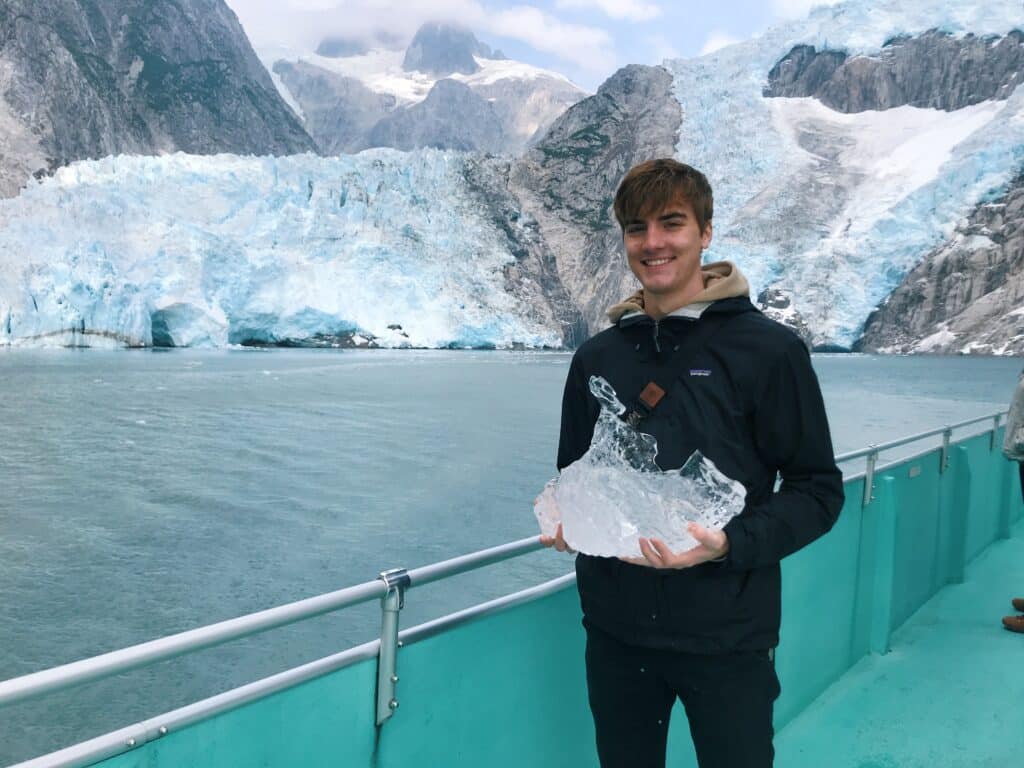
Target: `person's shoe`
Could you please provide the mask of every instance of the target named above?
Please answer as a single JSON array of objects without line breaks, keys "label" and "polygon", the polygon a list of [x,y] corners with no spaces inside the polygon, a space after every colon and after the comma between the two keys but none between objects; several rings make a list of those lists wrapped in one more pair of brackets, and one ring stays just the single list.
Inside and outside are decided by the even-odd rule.
[{"label": "person's shoe", "polygon": [[1024,613],[1024,598],[1013,598],[1011,601],[1014,609],[1020,612]]},{"label": "person's shoe", "polygon": [[1016,615],[1014,616],[1007,616],[1002,619],[1002,622],[1005,628],[1011,631],[1022,633],[1024,633],[1024,615]]}]

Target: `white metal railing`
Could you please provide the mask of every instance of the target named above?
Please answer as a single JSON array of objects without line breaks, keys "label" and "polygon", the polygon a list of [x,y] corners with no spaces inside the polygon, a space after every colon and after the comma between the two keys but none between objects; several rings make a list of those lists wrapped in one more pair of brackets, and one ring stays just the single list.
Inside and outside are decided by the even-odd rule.
[{"label": "white metal railing", "polygon": [[992,421],[993,425],[990,431],[994,434],[998,429],[1001,418],[1008,412],[1001,411],[987,415],[974,418],[884,443],[880,444],[872,444],[865,448],[841,454],[835,457],[836,462],[840,463],[867,456],[873,452],[880,452],[922,440],[986,421]]},{"label": "white metal railing", "polygon": [[[37,696],[66,689],[168,659],[252,635],[386,596],[390,588],[385,580],[377,579],[333,592],[161,638],[123,649],[0,682],[0,707]],[[409,587],[415,587],[518,556],[542,548],[536,536],[520,540],[408,571]]]},{"label": "white metal railing", "polygon": [[[398,705],[393,696],[395,682],[395,651],[406,638],[411,640],[439,632],[478,615],[566,587],[575,578],[571,575],[399,632],[396,619],[406,590],[517,557],[542,548],[536,536],[530,537],[407,571],[400,569],[382,572],[380,578],[340,590],[165,637],[134,646],[0,682],[0,707],[76,686],[345,608],[380,598],[384,617],[381,639],[219,695],[153,719],[25,763],[24,767],[40,765],[81,766],[166,734],[169,727],[186,724],[355,661],[375,656],[379,658],[378,724]],[[941,472],[945,467],[953,431],[989,421],[992,449],[1004,412],[997,412],[836,456],[837,464],[865,457],[864,506],[871,500],[874,474],[885,467],[876,467],[881,452],[940,435],[943,435]],[[395,614],[389,623],[388,612]]]},{"label": "white metal railing", "polygon": [[[907,460],[912,457],[900,457],[879,468],[878,463],[882,452],[924,440],[942,434],[941,453],[939,467],[940,474],[945,472],[949,465],[949,447],[955,430],[986,422],[991,422],[990,433],[990,449],[994,450],[996,437],[1002,417],[1009,412],[1002,411],[970,419],[883,443],[870,445],[866,448],[838,455],[834,458],[838,464],[865,457],[864,484],[861,502],[863,508],[874,500],[874,475],[894,464]],[[935,449],[933,445],[921,453],[929,453]],[[860,476],[856,474],[851,477],[843,478],[849,480]]]}]

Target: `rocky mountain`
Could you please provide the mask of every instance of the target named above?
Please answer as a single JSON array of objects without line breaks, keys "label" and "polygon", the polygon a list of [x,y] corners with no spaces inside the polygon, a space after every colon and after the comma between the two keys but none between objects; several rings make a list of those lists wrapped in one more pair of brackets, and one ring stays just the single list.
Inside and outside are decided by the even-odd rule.
[{"label": "rocky mountain", "polygon": [[[767,313],[794,327],[813,348],[1013,353],[1021,350],[1024,283],[1020,261],[1024,155],[1024,93],[1014,76],[1024,17],[1017,0],[953,6],[941,0],[848,0],[705,57],[620,69],[595,94],[572,105],[519,159],[423,148],[287,158],[117,157],[72,165],[0,206],[0,344],[91,343],[202,345],[232,343],[409,346],[571,346],[606,326],[605,308],[634,290],[610,207],[616,186],[628,167],[650,157],[672,156],[705,170],[715,189],[714,240],[706,260],[733,259]],[[348,148],[382,130],[379,140],[413,146],[435,140],[464,147],[484,145],[514,112],[484,90],[523,65],[472,55],[480,71],[440,76],[402,69],[406,51],[380,48],[355,56],[339,41],[330,54],[279,62],[277,76],[292,81],[308,126],[343,125]],[[444,124],[445,111],[471,113],[458,134]]]},{"label": "rocky mountain", "polygon": [[234,13],[220,0],[6,0],[0,4],[0,196],[13,196],[31,175],[45,174],[71,161],[122,153],[151,154],[181,151],[192,153],[285,154],[313,150],[313,142],[280,97],[254,53]]},{"label": "rocky mountain", "polygon": [[1006,99],[1024,77],[1024,33],[1014,29],[1004,36],[953,35],[936,29],[915,37],[902,36],[889,41],[874,55],[849,56],[842,50],[815,50],[814,46],[800,45],[793,48],[769,73],[764,95],[768,97],[814,97],[832,109],[845,113],[890,109],[905,105],[951,111],[992,99]]},{"label": "rocky mountain", "polygon": [[552,121],[587,94],[558,74],[510,60],[477,40],[471,31],[452,25],[429,23],[420,28],[407,48],[397,49],[383,45],[371,47],[346,40],[327,40],[318,47],[318,52],[284,58],[268,53],[266,60],[286,98],[303,117],[307,129],[323,152],[355,152],[369,147],[386,146],[404,149],[426,147],[518,154],[545,131]]},{"label": "rocky mountain", "polygon": [[402,67],[406,72],[420,72],[443,78],[455,73],[470,75],[480,71],[481,67],[476,60],[477,56],[487,59],[505,59],[502,54],[495,55],[488,46],[479,42],[469,30],[451,25],[435,23],[426,23],[418,30],[405,52]]},{"label": "rocky mountain", "polygon": [[[848,0],[749,41],[698,59],[667,61],[661,75],[634,68],[618,73],[595,96],[571,108],[523,159],[514,176],[526,209],[536,216],[557,257],[560,275],[593,332],[605,326],[604,307],[636,287],[622,260],[620,236],[608,209],[617,180],[632,161],[670,154],[707,172],[716,190],[715,239],[707,258],[737,260],[767,312],[790,324],[817,349],[850,349],[858,340],[867,316],[949,232],[949,225],[1008,186],[1014,169],[1024,164],[1024,92],[1019,91],[1024,15],[1016,4],[1002,1],[953,11],[934,0],[906,4],[885,0]],[[632,102],[617,91],[621,88],[644,95]],[[1013,269],[994,267],[1013,280]]]},{"label": "rocky mountain", "polygon": [[673,155],[683,113],[672,93],[672,76],[664,68],[632,65],[618,71],[598,89],[597,94],[576,104],[554,123],[543,139],[520,160],[513,173],[513,188],[521,200],[524,211],[536,218],[547,244],[556,255],[557,271],[564,285],[577,304],[591,334],[607,326],[606,309],[635,290],[635,281],[622,256],[621,235],[610,206],[618,180],[631,166],[647,158]]},{"label": "rocky mountain", "polygon": [[411,150],[419,147],[500,153],[506,144],[503,126],[491,103],[463,83],[449,78],[437,81],[423,101],[401,109],[396,109],[373,125],[367,135],[367,144],[372,147],[391,147],[402,150]]},{"label": "rocky mountain", "polygon": [[[930,249],[865,323],[863,334],[853,346],[864,351],[1021,354],[1024,350],[1024,317],[1014,313],[1024,305],[1024,275],[1022,271],[1022,179],[1021,175],[988,191],[998,198],[993,202],[980,202],[957,226],[954,237]],[[890,110],[906,106],[953,112],[984,103],[1009,100],[1024,77],[1024,33],[1015,28],[1004,35],[952,34],[934,29],[915,37],[897,36],[872,55],[849,56],[838,50],[815,50],[814,46],[796,45],[770,72],[765,97],[810,97],[841,113]],[[821,156],[828,154],[819,141],[815,148]]]},{"label": "rocky mountain", "polygon": [[336,75],[301,60],[292,62],[281,60],[274,64],[275,72],[282,81],[289,84],[291,97],[303,106],[304,126],[310,135],[315,138],[320,152],[327,155],[356,152],[370,146],[369,134],[378,123],[395,111],[398,101],[394,95],[371,90],[359,79]]},{"label": "rocky mountain", "polygon": [[921,263],[908,273],[901,284],[868,319],[856,349],[869,352],[1000,354],[1024,355],[1024,173],[1019,173],[1002,196],[978,206],[957,228],[953,237],[928,253]]}]

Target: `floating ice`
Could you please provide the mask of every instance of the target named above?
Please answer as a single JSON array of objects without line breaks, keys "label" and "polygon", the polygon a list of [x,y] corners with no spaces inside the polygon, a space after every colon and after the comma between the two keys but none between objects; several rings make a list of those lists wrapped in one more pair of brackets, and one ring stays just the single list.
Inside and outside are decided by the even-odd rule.
[{"label": "floating ice", "polygon": [[559,477],[549,482],[538,497],[534,509],[543,535],[552,536],[561,522],[565,540],[573,549],[595,556],[641,556],[638,539],[642,537],[662,539],[673,552],[684,551],[698,545],[685,526],[692,520],[708,528],[720,529],[743,509],[746,494],[743,485],[720,472],[711,461],[695,450],[680,469],[663,471],[656,465],[657,445],[655,438],[632,427],[618,417],[626,410],[609,383],[601,377],[592,376],[588,385],[601,406],[591,446],[584,456],[563,470]]}]

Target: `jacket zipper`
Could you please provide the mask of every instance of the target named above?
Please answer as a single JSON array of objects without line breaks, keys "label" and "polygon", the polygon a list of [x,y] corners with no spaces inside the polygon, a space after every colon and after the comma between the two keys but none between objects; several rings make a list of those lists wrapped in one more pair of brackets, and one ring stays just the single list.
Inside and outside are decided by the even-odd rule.
[{"label": "jacket zipper", "polygon": [[661,349],[659,341],[659,325],[660,321],[655,321],[653,331],[653,339],[656,352],[660,354],[661,353]]}]

